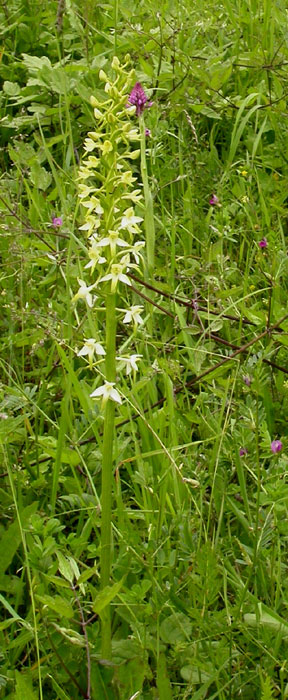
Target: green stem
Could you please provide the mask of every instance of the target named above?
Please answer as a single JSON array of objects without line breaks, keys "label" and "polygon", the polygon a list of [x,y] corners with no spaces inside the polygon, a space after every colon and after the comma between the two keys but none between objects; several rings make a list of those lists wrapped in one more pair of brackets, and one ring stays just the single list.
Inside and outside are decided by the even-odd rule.
[{"label": "green stem", "polygon": [[145,126],[144,117],[143,113],[140,117],[140,129],[141,161],[141,175],[143,183],[145,207],[145,212],[144,223],[146,235],[147,266],[146,277],[146,281],[153,281],[154,269],[155,245],[155,232],[153,206],[153,199],[149,185],[146,158],[146,145]]},{"label": "green stem", "polygon": [[[113,457],[114,422],[115,408],[115,404],[112,400],[108,400],[105,407],[103,446],[102,473],[102,494],[101,503],[102,507],[101,528],[100,582],[102,590],[110,582],[111,565],[112,533],[111,524]],[[107,381],[111,382],[115,381],[116,367],[116,294],[108,294],[106,305],[106,377]],[[101,617],[102,621],[102,658],[110,660],[111,656],[111,623],[110,608],[108,605],[104,610]]]}]

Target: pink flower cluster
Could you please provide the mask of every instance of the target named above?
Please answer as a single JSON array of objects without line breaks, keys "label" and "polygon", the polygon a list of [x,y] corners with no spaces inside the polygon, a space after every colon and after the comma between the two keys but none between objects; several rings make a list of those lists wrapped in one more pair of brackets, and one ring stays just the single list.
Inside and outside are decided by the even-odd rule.
[{"label": "pink flower cluster", "polygon": [[143,111],[147,108],[152,106],[153,102],[149,101],[149,100],[140,82],[136,82],[130,93],[128,101],[130,105],[136,105],[136,116],[140,116]]}]

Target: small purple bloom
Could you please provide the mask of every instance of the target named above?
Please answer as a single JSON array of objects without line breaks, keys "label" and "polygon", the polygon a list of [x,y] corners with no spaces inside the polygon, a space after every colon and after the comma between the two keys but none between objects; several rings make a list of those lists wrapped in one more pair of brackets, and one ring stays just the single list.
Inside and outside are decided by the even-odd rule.
[{"label": "small purple bloom", "polygon": [[273,440],[271,443],[271,449],[274,454],[281,451],[282,449],[282,442],[279,440]]},{"label": "small purple bloom", "polygon": [[252,381],[250,377],[247,375],[245,376],[243,376],[243,380],[246,385],[249,386],[251,385],[251,381]]},{"label": "small purple bloom", "polygon": [[140,116],[144,109],[151,106],[153,103],[149,101],[147,96],[140,82],[136,82],[136,83],[132,89],[128,99],[128,104],[136,106],[136,116]]},{"label": "small purple bloom", "polygon": [[219,198],[214,194],[213,194],[209,201],[209,204],[212,206],[218,205],[219,203]]},{"label": "small purple bloom", "polygon": [[146,137],[150,137],[151,135],[151,130],[147,128],[145,128],[145,135]]},{"label": "small purple bloom", "polygon": [[261,239],[258,243],[259,247],[262,248],[266,248],[268,244],[267,240],[268,239],[265,238]]},{"label": "small purple bloom", "polygon": [[247,454],[248,452],[248,451],[245,447],[241,447],[243,448],[240,448],[239,453],[240,456],[243,456]]},{"label": "small purple bloom", "polygon": [[55,228],[63,225],[63,221],[61,217],[53,217],[52,219],[52,223]]}]

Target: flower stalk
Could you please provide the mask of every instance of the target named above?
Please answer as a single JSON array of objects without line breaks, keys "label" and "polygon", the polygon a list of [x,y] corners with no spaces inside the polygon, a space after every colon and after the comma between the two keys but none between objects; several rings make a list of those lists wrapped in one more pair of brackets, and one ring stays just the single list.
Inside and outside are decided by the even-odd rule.
[{"label": "flower stalk", "polygon": [[[139,272],[144,242],[136,238],[141,232],[139,226],[143,220],[134,207],[141,203],[143,198],[140,189],[134,189],[135,178],[131,164],[140,154],[140,149],[131,148],[131,144],[140,140],[139,130],[131,123],[130,117],[135,115],[137,105],[127,102],[135,77],[134,72],[125,70],[129,62],[129,56],[123,67],[115,56],[111,65],[116,78],[111,81],[102,69],[98,75],[103,84],[107,99],[100,100],[91,98],[96,124],[95,131],[90,131],[85,141],[85,157],[79,169],[79,197],[84,210],[84,223],[79,227],[88,237],[89,246],[87,250],[88,261],[79,280],[79,289],[71,300],[85,305],[92,310],[96,298],[98,307],[104,306],[106,311],[103,338],[86,338],[84,345],[77,354],[85,359],[90,370],[95,372],[95,366],[105,358],[104,384],[99,384],[100,373],[97,377],[97,385],[89,397],[101,400],[101,412],[104,422],[102,454],[100,559],[100,589],[110,585],[112,557],[112,531],[111,522],[113,491],[113,450],[115,435],[114,419],[116,406],[122,403],[121,394],[117,389],[118,370],[134,375],[138,368],[137,362],[142,358],[134,349],[131,355],[123,357],[116,347],[117,325],[121,313],[122,324],[132,324],[132,333],[125,342],[125,351],[134,341],[136,327],[143,322],[139,312],[142,307],[127,305],[127,297],[131,283],[127,272],[132,268]],[[101,613],[101,651],[103,659],[111,660],[111,616],[108,604]],[[100,356],[100,360],[93,364],[94,354]],[[116,300],[121,296],[121,307],[116,306]],[[82,279],[86,274],[90,279]]]},{"label": "flower stalk", "polygon": [[147,264],[147,269],[146,280],[152,282],[154,277],[155,253],[155,228],[154,221],[153,200],[148,178],[146,155],[146,130],[143,112],[140,116],[140,131],[141,163],[141,176],[143,184],[145,207],[145,214],[144,221],[146,240]]},{"label": "flower stalk", "polygon": [[[115,401],[107,400],[105,405],[103,447],[102,474],[102,498],[101,537],[100,570],[101,574],[101,587],[102,589],[109,585],[111,568],[111,557],[112,535],[111,527],[112,495],[113,453],[114,431]],[[116,370],[116,315],[115,311],[116,305],[116,294],[108,294],[106,300],[106,373],[107,381],[111,382],[115,382]],[[102,616],[102,657],[105,659],[111,659],[111,619],[109,605],[104,610]]]}]

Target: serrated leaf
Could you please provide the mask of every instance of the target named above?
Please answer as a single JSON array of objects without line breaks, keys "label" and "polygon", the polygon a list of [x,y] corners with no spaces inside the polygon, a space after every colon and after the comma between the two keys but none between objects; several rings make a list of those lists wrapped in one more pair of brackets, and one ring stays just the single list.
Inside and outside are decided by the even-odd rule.
[{"label": "serrated leaf", "polygon": [[11,97],[14,97],[20,93],[20,87],[18,83],[9,81],[4,81],[3,86],[3,90],[5,94]]},{"label": "serrated leaf", "polygon": [[42,69],[44,66],[52,68],[51,62],[47,56],[43,56],[41,57],[29,55],[25,53],[22,53],[23,61],[24,64],[27,69],[33,73],[37,72],[37,71]]}]

